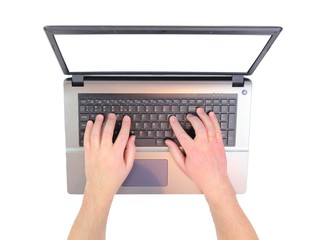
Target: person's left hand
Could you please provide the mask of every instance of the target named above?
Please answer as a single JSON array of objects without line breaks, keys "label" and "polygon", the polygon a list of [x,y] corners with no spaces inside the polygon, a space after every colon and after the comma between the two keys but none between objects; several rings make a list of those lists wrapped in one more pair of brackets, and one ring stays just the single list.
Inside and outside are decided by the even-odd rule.
[{"label": "person's left hand", "polygon": [[94,123],[88,120],[84,137],[85,164],[86,182],[85,190],[84,194],[92,196],[98,199],[112,198],[128,175],[133,166],[135,155],[135,136],[129,136],[131,123],[130,117],[126,116],[123,118],[121,130],[115,142],[113,144],[113,134],[116,122],[116,115],[112,113],[109,113],[103,130],[102,128],[104,117],[103,115],[98,115]]}]

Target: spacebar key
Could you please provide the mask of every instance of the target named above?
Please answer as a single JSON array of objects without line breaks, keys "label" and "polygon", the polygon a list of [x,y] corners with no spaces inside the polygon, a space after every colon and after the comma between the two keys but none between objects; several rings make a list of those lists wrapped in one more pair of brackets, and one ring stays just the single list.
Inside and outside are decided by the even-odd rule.
[{"label": "spacebar key", "polygon": [[138,148],[139,145],[139,147],[146,146],[156,146],[155,141],[155,139],[142,139],[136,138],[135,140],[135,144]]}]

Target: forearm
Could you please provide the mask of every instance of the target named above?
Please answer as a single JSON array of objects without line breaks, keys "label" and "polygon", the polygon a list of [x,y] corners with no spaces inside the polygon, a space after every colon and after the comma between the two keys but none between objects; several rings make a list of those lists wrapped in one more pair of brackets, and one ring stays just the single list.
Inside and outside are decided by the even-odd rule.
[{"label": "forearm", "polygon": [[227,190],[217,197],[206,194],[206,198],[208,202],[215,225],[218,240],[254,240],[258,239],[257,235],[251,224],[239,205],[236,198],[235,192],[231,190]]},{"label": "forearm", "polygon": [[97,199],[90,196],[84,195],[84,197],[82,205],[78,215],[73,225],[69,235],[68,240],[79,240],[83,239],[98,240],[105,240],[106,225],[110,207],[112,202],[112,197],[110,197],[101,201],[101,199]]}]

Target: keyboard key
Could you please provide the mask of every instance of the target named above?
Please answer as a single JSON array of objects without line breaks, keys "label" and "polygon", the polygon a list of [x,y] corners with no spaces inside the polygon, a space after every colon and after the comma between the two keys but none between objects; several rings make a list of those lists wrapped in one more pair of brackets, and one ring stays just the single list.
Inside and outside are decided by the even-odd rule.
[{"label": "keyboard key", "polygon": [[137,106],[137,112],[145,112],[145,106]]},{"label": "keyboard key", "polygon": [[89,119],[95,121],[95,119],[97,115],[98,114],[90,114],[89,117]]},{"label": "keyboard key", "polygon": [[154,109],[155,112],[162,112],[163,111],[163,107],[161,106],[155,106]]},{"label": "keyboard key", "polygon": [[153,138],[155,137],[155,131],[149,131],[147,132],[148,136],[148,137]]},{"label": "keyboard key", "polygon": [[143,123],[141,122],[135,122],[135,128],[138,129],[142,129],[143,127]]},{"label": "keyboard key", "polygon": [[233,131],[228,131],[228,146],[234,146],[235,144],[235,132]]},{"label": "keyboard key", "polygon": [[80,99],[79,103],[80,101],[80,105],[81,104],[85,105],[87,102],[87,100],[85,99]]},{"label": "keyboard key", "polygon": [[227,105],[228,104],[228,100],[226,99],[222,99],[221,102],[222,105]]},{"label": "keyboard key", "polygon": [[188,107],[186,106],[180,106],[180,112],[184,113],[188,112]]},{"label": "keyboard key", "polygon": [[150,114],[150,121],[157,121],[158,119],[158,115],[156,114]]},{"label": "keyboard key", "polygon": [[213,106],[205,106],[205,112],[207,113],[211,111],[213,111]]},{"label": "keyboard key", "polygon": [[185,117],[184,118],[184,114],[177,114],[175,115],[178,121],[183,121]]},{"label": "keyboard key", "polygon": [[159,138],[163,138],[164,136],[164,132],[162,131],[156,131],[156,137]]},{"label": "keyboard key", "polygon": [[165,131],[164,134],[165,137],[170,138],[172,137],[172,131]]},{"label": "keyboard key", "polygon": [[137,106],[129,106],[128,109],[129,112],[136,112],[137,110]]},{"label": "keyboard key", "polygon": [[229,112],[232,113],[236,113],[236,106],[229,106]]},{"label": "keyboard key", "polygon": [[142,123],[144,124],[143,128],[146,129],[151,129],[152,127],[152,126],[151,122],[146,122]]},{"label": "keyboard key", "polygon": [[152,122],[152,128],[155,129],[159,129],[159,122]]},{"label": "keyboard key", "polygon": [[168,123],[166,122],[161,122],[160,127],[162,129],[168,129]]},{"label": "keyboard key", "polygon": [[214,99],[213,102],[214,105],[220,105],[221,102],[220,99]]},{"label": "keyboard key", "polygon": [[229,114],[229,129],[234,130],[235,126],[235,114]]},{"label": "keyboard key", "polygon": [[144,147],[151,146],[156,146],[156,140],[154,139],[149,138],[149,139],[136,138],[135,140],[135,144],[137,147],[141,147],[146,146]]},{"label": "keyboard key", "polygon": [[141,116],[141,120],[144,121],[149,121],[150,119],[150,115],[148,114],[142,114]]},{"label": "keyboard key", "polygon": [[228,106],[222,106],[221,109],[222,114],[223,113],[227,113],[228,111]]},{"label": "keyboard key", "polygon": [[235,105],[236,104],[236,100],[234,99],[230,99],[229,101],[230,105]]},{"label": "keyboard key", "polygon": [[88,121],[89,119],[89,114],[80,114],[80,119],[78,120],[83,121]]},{"label": "keyboard key", "polygon": [[145,111],[150,113],[151,112],[155,111],[154,110],[154,106],[146,106],[146,107]]},{"label": "keyboard key", "polygon": [[111,106],[111,112],[115,113],[118,112],[119,112],[119,106]]},{"label": "keyboard key", "polygon": [[127,112],[128,110],[128,106],[120,106],[120,112]]},{"label": "keyboard key", "polygon": [[100,113],[102,110],[102,106],[94,106],[94,112],[96,113]]},{"label": "keyboard key", "polygon": [[172,106],[171,109],[171,111],[175,113],[179,112],[180,108],[179,106]]},{"label": "keyboard key", "polygon": [[132,117],[133,121],[140,121],[141,119],[141,115],[139,114],[133,114],[133,119]]},{"label": "keyboard key", "polygon": [[160,122],[161,121],[166,121],[166,114],[159,114],[158,118]]},{"label": "keyboard key", "polygon": [[221,121],[226,121],[227,123],[228,119],[228,115],[226,114],[221,114]]},{"label": "keyboard key", "polygon": [[157,139],[156,141],[156,145],[159,146],[164,146],[165,144],[163,139]]},{"label": "keyboard key", "polygon": [[86,111],[86,106],[83,106],[83,105],[79,107],[79,112],[81,113],[85,113]]},{"label": "keyboard key", "polygon": [[80,130],[84,130],[86,127],[87,122],[80,122],[79,126],[80,128]]},{"label": "keyboard key", "polygon": [[109,106],[102,106],[102,111],[107,113],[111,112],[111,107]]},{"label": "keyboard key", "polygon": [[140,131],[139,132],[139,136],[143,138],[143,137],[147,137],[148,136],[148,132],[143,130],[142,130]]},{"label": "keyboard key", "polygon": [[206,105],[212,105],[213,101],[212,99],[206,99],[205,102]]},{"label": "keyboard key", "polygon": [[163,112],[171,112],[171,106],[163,106]]},{"label": "keyboard key", "polygon": [[94,102],[95,106],[97,103],[98,105],[102,104],[102,100],[100,99],[95,99]]},{"label": "keyboard key", "polygon": [[86,112],[93,112],[93,106],[86,106]]},{"label": "keyboard key", "polygon": [[228,125],[227,122],[221,122],[221,125],[220,123],[221,130],[226,130]]},{"label": "keyboard key", "polygon": [[213,109],[214,114],[215,113],[219,113],[220,111],[220,106],[214,106]]},{"label": "keyboard key", "polygon": [[196,111],[197,106],[189,106],[188,108],[188,112],[191,113],[197,112]]}]

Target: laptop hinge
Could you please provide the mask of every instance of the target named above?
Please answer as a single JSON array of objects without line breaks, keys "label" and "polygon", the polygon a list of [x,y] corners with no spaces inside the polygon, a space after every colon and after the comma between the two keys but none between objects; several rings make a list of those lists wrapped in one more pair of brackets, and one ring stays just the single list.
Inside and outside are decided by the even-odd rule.
[{"label": "laptop hinge", "polygon": [[72,86],[75,87],[83,87],[84,85],[84,76],[82,75],[72,75]]},{"label": "laptop hinge", "polygon": [[244,75],[233,75],[232,78],[232,87],[243,87],[244,85]]}]

